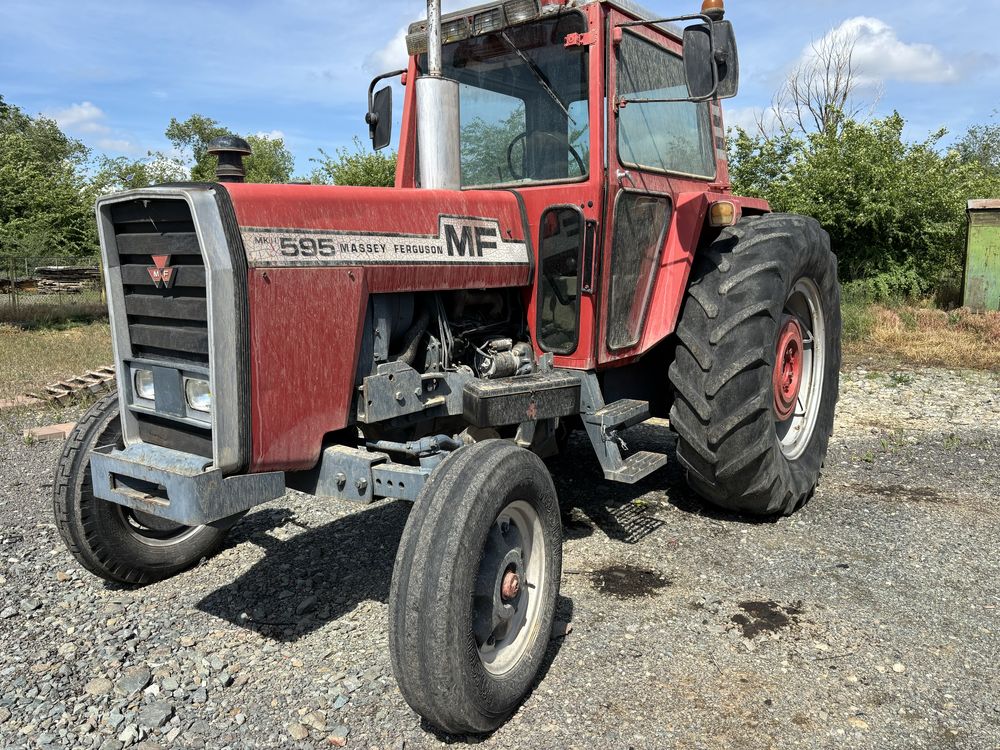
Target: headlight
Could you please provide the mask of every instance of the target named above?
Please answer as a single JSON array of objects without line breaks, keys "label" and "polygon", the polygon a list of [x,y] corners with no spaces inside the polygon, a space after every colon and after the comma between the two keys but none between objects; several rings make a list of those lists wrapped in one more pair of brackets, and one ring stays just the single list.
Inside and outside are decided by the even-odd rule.
[{"label": "headlight", "polygon": [[204,380],[185,378],[185,394],[187,403],[193,410],[205,413],[210,413],[212,406],[212,398],[209,383]]},{"label": "headlight", "polygon": [[152,371],[144,369],[137,369],[134,373],[134,385],[135,393],[139,398],[152,401],[155,400],[155,386]]}]

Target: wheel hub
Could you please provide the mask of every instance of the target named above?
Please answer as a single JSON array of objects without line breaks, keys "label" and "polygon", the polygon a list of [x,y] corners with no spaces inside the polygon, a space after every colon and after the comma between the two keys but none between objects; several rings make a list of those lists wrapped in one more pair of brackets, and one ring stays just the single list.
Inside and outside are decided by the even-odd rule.
[{"label": "wheel hub", "polygon": [[537,634],[535,624],[546,587],[544,577],[545,551],[539,517],[533,507],[525,501],[515,500],[502,511],[487,533],[472,596],[472,630],[481,661],[486,671],[494,675],[502,675],[515,667]]},{"label": "wheel hub", "polygon": [[798,320],[789,317],[783,325],[779,334],[773,377],[774,406],[776,415],[780,421],[788,420],[793,416],[802,383],[804,347],[802,330]]},{"label": "wheel hub", "polygon": [[520,578],[515,569],[511,567],[504,574],[501,586],[501,595],[504,602],[509,602],[516,598],[521,588]]}]

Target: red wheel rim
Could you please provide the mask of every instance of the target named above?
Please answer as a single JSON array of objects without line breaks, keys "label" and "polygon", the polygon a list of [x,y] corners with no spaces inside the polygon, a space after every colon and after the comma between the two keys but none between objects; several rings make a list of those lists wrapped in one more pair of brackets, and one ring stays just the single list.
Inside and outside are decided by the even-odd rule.
[{"label": "red wheel rim", "polygon": [[779,335],[773,375],[774,407],[779,421],[786,421],[793,416],[802,382],[804,345],[801,327],[796,319],[788,318],[782,327]]}]

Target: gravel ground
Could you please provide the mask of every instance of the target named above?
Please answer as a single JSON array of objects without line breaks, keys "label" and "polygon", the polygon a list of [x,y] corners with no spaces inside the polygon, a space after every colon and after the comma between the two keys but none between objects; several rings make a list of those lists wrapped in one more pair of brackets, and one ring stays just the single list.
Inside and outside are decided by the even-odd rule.
[{"label": "gravel ground", "polygon": [[[542,681],[509,723],[487,739],[457,738],[487,747],[732,748],[1000,748],[1000,554],[1000,375],[936,370],[870,373],[856,368],[845,374],[839,421],[822,485],[813,501],[792,518],[761,523],[722,514],[703,505],[687,491],[675,465],[634,488],[605,484],[581,439],[554,465],[556,485],[568,516],[560,612],[561,634],[553,638]],[[0,747],[349,747],[425,748],[456,740],[433,734],[404,703],[392,679],[385,632],[390,572],[408,506],[388,502],[361,509],[323,504],[294,494],[252,513],[235,528],[223,553],[171,581],[132,591],[108,586],[79,569],[62,546],[50,517],[51,470],[61,448],[54,444],[27,445],[18,435],[26,425],[68,419],[37,411],[3,419],[0,448]],[[635,427],[629,441],[648,449],[673,450],[673,437],[659,424]]]}]

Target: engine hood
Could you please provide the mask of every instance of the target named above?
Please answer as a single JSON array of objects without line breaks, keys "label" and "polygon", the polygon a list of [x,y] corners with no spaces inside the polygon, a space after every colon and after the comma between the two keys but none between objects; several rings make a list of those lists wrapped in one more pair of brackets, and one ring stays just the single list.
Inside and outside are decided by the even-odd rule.
[{"label": "engine hood", "polygon": [[220,184],[230,195],[250,269],[355,267],[365,269],[370,291],[412,291],[453,288],[524,286],[530,284],[533,256],[519,195],[510,191],[456,191],[304,185]]}]

